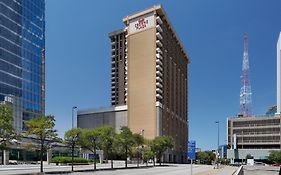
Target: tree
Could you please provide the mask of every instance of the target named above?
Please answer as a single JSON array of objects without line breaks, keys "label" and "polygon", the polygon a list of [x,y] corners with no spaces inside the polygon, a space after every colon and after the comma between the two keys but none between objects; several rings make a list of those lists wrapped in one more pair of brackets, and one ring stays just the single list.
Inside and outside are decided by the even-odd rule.
[{"label": "tree", "polygon": [[281,151],[273,150],[274,151],[270,151],[270,153],[268,157],[269,160],[273,162],[280,163],[281,163]]},{"label": "tree", "polygon": [[0,149],[3,153],[3,150],[7,149],[8,147],[15,138],[16,140],[16,132],[13,126],[13,119],[12,110],[8,105],[2,104],[0,106]]},{"label": "tree", "polygon": [[143,146],[144,142],[144,139],[142,135],[135,133],[134,135],[133,133],[133,138],[135,143],[137,154],[137,167],[139,167],[140,150],[140,147]]},{"label": "tree", "polygon": [[160,166],[161,164],[161,159],[163,155],[166,150],[171,149],[174,147],[174,142],[172,138],[168,136],[159,136],[157,137],[153,140],[152,141],[150,145],[151,147],[151,149],[154,154],[159,162]]},{"label": "tree", "polygon": [[72,153],[72,159],[71,164],[72,162],[71,166],[72,164],[72,172],[73,170],[73,163],[74,151],[75,145],[76,147],[79,142],[79,138],[81,134],[81,129],[79,128],[73,128],[69,130],[64,134],[64,139],[66,144],[70,147],[71,147]]},{"label": "tree", "polygon": [[96,170],[96,150],[98,149],[99,145],[100,134],[98,129],[96,128],[92,129],[83,129],[81,133],[81,137],[80,138],[79,143],[81,147],[90,151],[94,154],[94,170]]},{"label": "tree", "polygon": [[143,151],[143,161],[146,162],[146,166],[148,166],[148,163],[149,159],[153,159],[154,155],[154,154],[149,146],[144,146]]},{"label": "tree", "polygon": [[99,129],[100,139],[100,148],[104,151],[107,161],[110,156],[111,162],[111,167],[113,170],[113,155],[115,151],[114,146],[116,143],[116,134],[115,129],[111,126],[107,125],[109,126],[104,126],[100,128],[97,129]]},{"label": "tree", "polygon": [[54,128],[55,124],[55,121],[54,116],[50,115],[46,116],[43,116],[35,118],[32,119],[26,122],[27,130],[26,134],[30,136],[35,136],[36,139],[38,139],[40,147],[40,163],[41,161],[40,171],[43,172],[43,154],[49,147],[51,143],[57,140],[57,132]]},{"label": "tree", "polygon": [[205,152],[197,152],[196,155],[196,160],[199,160],[199,163],[205,163],[205,160],[209,159],[207,158],[208,156],[209,155]]},{"label": "tree", "polygon": [[196,160],[198,160],[201,162],[199,163],[207,164],[211,164],[213,160],[214,161],[216,157],[216,155],[211,151],[206,151],[202,152],[197,152],[196,155]]},{"label": "tree", "polygon": [[253,159],[253,156],[251,154],[247,154],[246,157],[246,159]]},{"label": "tree", "polygon": [[123,154],[124,152],[125,158],[125,168],[127,168],[127,162],[128,164],[127,160],[128,156],[131,152],[132,146],[133,146],[135,142],[134,139],[133,134],[129,128],[127,127],[122,127],[121,130],[120,134],[118,136],[118,141],[120,148],[122,152]]}]

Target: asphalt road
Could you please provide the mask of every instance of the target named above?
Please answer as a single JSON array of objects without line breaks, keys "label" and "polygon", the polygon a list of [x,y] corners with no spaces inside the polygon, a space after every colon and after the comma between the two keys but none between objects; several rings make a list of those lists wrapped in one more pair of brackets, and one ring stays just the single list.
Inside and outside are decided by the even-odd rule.
[{"label": "asphalt road", "polygon": [[[44,170],[47,174],[52,172],[58,174],[62,174],[61,172],[65,172],[63,174],[80,175],[88,175],[92,174],[99,175],[191,175],[191,168],[190,164],[165,164],[165,166],[160,166],[152,167],[151,163],[147,168],[145,164],[141,164],[142,168],[136,168],[136,164],[128,164],[128,166],[132,168],[128,169],[124,169],[124,163],[125,162],[121,161],[114,162],[114,167],[120,169],[116,169],[112,170],[108,168],[110,168],[110,164],[97,164],[98,171],[93,172],[93,165],[85,165],[75,166],[73,170],[80,171],[72,173],[70,171],[72,166],[62,166],[50,165],[44,164]],[[0,164],[0,175],[14,175],[33,174],[38,174],[40,170],[40,165],[9,165],[5,166]],[[214,169],[214,167],[209,165],[193,165],[193,175],[232,175],[237,168],[238,167],[227,167],[220,169]]]}]

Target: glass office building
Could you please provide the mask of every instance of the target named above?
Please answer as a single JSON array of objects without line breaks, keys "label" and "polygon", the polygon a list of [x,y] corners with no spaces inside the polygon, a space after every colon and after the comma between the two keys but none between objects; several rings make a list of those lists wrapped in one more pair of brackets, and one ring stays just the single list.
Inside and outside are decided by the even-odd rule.
[{"label": "glass office building", "polygon": [[45,113],[44,105],[45,107],[45,0],[0,0],[0,101],[11,104],[13,107],[14,123],[15,128],[20,131],[25,129],[24,122],[30,119]]}]

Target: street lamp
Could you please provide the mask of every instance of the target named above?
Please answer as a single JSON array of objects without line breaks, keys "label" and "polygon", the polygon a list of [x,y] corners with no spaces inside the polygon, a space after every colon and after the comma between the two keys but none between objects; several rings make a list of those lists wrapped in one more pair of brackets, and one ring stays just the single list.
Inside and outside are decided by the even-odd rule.
[{"label": "street lamp", "polygon": [[217,149],[217,156],[216,154],[217,160],[217,168],[219,168],[218,165],[219,151],[219,121],[214,122],[217,124],[218,124],[218,134],[217,132],[218,136]]},{"label": "street lamp", "polygon": [[[72,159],[71,164],[72,166],[71,171],[74,171],[73,165],[74,153],[74,145],[73,141],[74,143],[74,138],[72,138]],[[72,130],[74,127],[74,109],[77,109],[77,106],[73,106],[72,109]]]}]

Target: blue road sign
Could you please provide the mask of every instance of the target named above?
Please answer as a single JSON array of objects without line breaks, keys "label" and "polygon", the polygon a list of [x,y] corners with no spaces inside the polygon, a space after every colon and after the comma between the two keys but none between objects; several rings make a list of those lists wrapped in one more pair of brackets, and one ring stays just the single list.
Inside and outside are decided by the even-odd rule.
[{"label": "blue road sign", "polygon": [[190,140],[189,142],[188,140],[188,159],[193,160],[197,159],[195,158],[195,154],[196,142],[194,140]]}]

